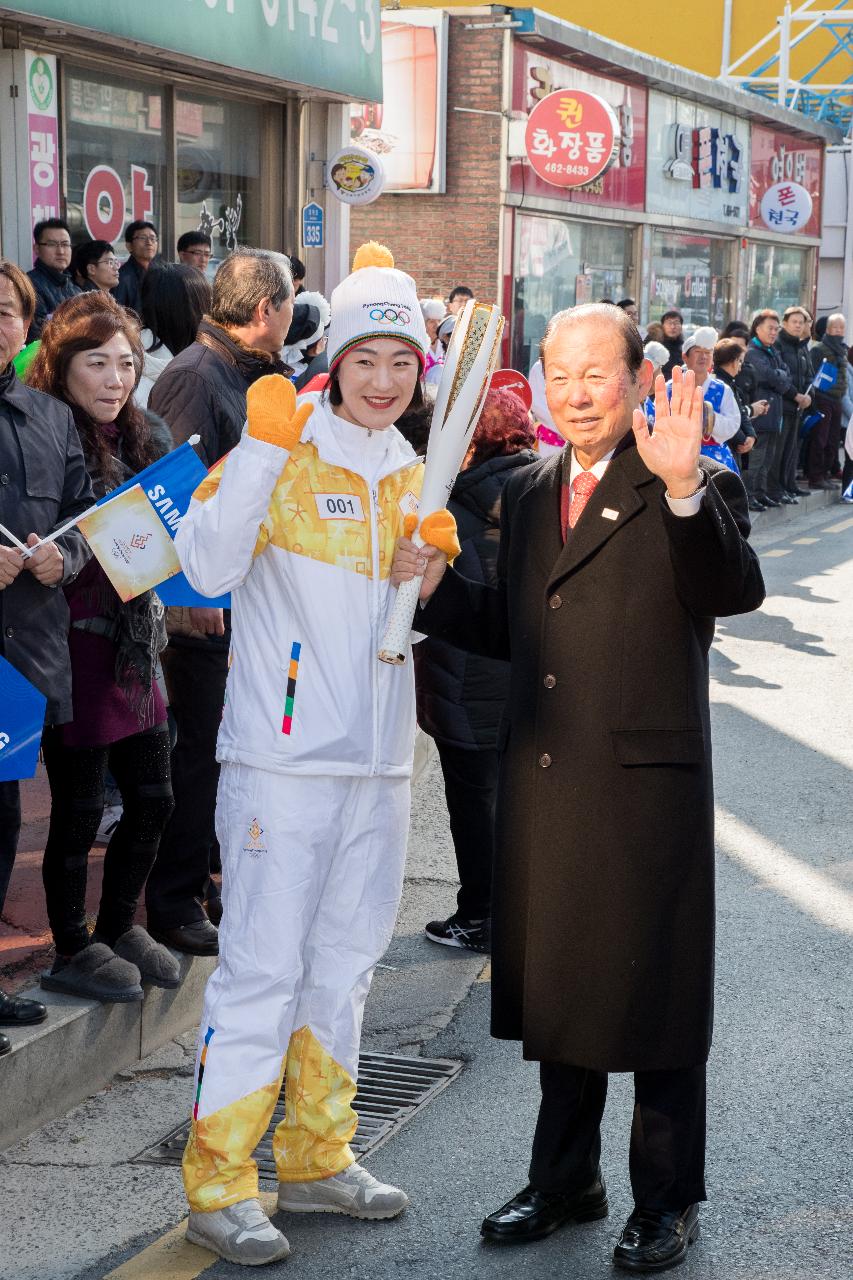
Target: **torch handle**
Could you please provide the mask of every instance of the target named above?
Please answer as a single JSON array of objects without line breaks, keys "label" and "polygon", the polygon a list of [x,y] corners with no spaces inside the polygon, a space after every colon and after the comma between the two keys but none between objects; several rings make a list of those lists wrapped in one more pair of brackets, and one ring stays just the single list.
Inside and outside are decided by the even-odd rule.
[{"label": "torch handle", "polygon": [[419,576],[400,584],[392,613],[388,623],[378,655],[381,661],[395,665],[402,665],[405,661],[411,632],[423,577]]}]

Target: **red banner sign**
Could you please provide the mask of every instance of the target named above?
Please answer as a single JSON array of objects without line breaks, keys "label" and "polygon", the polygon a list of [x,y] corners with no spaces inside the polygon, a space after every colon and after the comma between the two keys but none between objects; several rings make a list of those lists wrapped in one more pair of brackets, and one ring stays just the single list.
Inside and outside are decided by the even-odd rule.
[{"label": "red banner sign", "polygon": [[528,117],[525,135],[525,146],[527,157],[536,174],[549,184],[563,188],[583,187],[601,177],[615,161],[618,153],[619,123],[613,108],[602,98],[586,91],[567,89],[553,92],[536,104]]}]

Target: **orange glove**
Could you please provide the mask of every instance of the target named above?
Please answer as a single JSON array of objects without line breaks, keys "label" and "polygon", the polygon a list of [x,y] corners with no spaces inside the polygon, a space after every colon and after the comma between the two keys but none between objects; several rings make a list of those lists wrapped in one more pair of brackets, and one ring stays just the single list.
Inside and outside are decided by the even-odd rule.
[{"label": "orange glove", "polygon": [[313,410],[313,406],[308,402],[297,407],[295,390],[293,383],[280,374],[270,374],[260,378],[249,387],[247,397],[248,434],[253,438],[291,451],[300,440],[304,427]]},{"label": "orange glove", "polygon": [[[449,564],[461,553],[461,547],[458,540],[456,523],[452,514],[446,509],[441,509],[425,517],[420,526],[420,535],[424,543],[434,546],[446,554]],[[418,524],[418,517],[413,513],[404,517],[404,535],[410,539]]]}]

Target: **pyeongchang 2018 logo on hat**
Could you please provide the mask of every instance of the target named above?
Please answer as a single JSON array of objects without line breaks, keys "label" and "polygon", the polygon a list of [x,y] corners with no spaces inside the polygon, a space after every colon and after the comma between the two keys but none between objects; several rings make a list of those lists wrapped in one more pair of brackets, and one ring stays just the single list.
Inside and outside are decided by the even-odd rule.
[{"label": "pyeongchang 2018 logo on hat", "polygon": [[411,309],[404,304],[389,302],[376,302],[368,304],[363,304],[368,313],[370,321],[375,324],[386,325],[390,328],[408,327],[412,322]]}]

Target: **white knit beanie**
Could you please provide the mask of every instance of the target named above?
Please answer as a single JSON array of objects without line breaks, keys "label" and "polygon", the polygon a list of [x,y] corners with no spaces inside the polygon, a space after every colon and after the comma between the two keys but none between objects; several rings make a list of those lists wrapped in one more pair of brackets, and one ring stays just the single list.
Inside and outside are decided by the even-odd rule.
[{"label": "white knit beanie", "polygon": [[330,373],[351,348],[368,339],[380,337],[393,338],[409,346],[416,352],[423,367],[430,342],[427,334],[414,280],[407,274],[395,268],[393,256],[387,248],[374,242],[369,242],[357,249],[351,274],[336,287],[331,296],[331,321],[328,334],[328,357]]}]

